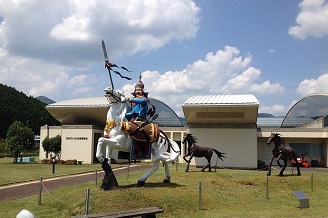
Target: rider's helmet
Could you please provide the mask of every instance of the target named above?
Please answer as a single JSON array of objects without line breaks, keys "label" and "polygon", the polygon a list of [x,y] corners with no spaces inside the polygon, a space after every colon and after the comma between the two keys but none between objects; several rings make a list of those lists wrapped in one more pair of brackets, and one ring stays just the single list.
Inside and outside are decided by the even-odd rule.
[{"label": "rider's helmet", "polygon": [[145,92],[144,89],[144,85],[142,81],[141,80],[141,75],[140,73],[139,79],[135,86],[135,89],[133,93],[130,93],[135,97],[136,97],[137,93],[138,92],[142,92],[140,93],[139,93],[138,94],[143,96],[146,97],[148,96],[148,92]]}]

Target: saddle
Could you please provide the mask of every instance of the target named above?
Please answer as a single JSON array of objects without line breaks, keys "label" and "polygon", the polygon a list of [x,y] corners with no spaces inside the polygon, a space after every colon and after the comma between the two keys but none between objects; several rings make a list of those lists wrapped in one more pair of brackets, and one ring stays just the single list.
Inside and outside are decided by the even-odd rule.
[{"label": "saddle", "polygon": [[149,159],[151,156],[151,143],[158,141],[158,140],[160,133],[159,129],[159,125],[155,123],[150,123],[139,121],[131,121],[129,122],[121,122],[120,127],[121,130],[130,135],[133,139],[132,145],[131,148],[131,157],[137,159]]},{"label": "saddle", "polygon": [[144,141],[152,143],[157,141],[159,137],[160,133],[159,129],[159,125],[155,123],[148,123],[140,121],[133,121],[131,122],[121,122],[120,126],[121,130],[132,136],[133,139],[139,141]]}]

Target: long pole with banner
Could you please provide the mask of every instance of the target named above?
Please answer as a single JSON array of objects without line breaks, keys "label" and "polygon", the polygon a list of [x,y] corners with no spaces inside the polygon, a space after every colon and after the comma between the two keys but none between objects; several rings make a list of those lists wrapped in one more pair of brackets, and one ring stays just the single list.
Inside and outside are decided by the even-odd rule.
[{"label": "long pole with banner", "polygon": [[114,87],[112,77],[110,70],[109,64],[110,64],[107,53],[104,40],[102,40],[102,44],[103,52],[105,60],[105,66],[108,70],[108,71],[110,78],[111,85],[113,90],[114,90]]}]

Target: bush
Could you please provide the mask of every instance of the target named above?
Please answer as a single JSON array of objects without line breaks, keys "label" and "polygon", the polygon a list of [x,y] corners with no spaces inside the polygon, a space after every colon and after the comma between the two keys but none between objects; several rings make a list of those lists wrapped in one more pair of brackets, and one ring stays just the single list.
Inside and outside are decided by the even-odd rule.
[{"label": "bush", "polygon": [[262,169],[266,167],[265,162],[264,162],[260,160],[258,160],[258,169]]}]

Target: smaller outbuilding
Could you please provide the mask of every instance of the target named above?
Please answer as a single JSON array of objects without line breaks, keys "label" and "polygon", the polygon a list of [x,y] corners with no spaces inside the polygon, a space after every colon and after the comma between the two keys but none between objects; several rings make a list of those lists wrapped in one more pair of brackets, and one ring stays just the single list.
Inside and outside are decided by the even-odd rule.
[{"label": "smaller outbuilding", "polygon": [[[231,168],[242,168],[253,169],[257,168],[257,124],[256,126],[259,104],[257,98],[253,95],[250,94],[246,95],[213,95],[195,96],[188,99],[182,106],[187,123],[188,131],[198,138],[198,145],[212,147],[226,154],[227,158],[222,162],[218,162],[219,165]],[[191,165],[202,166],[206,164],[206,159],[195,158],[191,164]],[[216,158],[212,158],[211,166],[215,166],[216,162]]]}]

